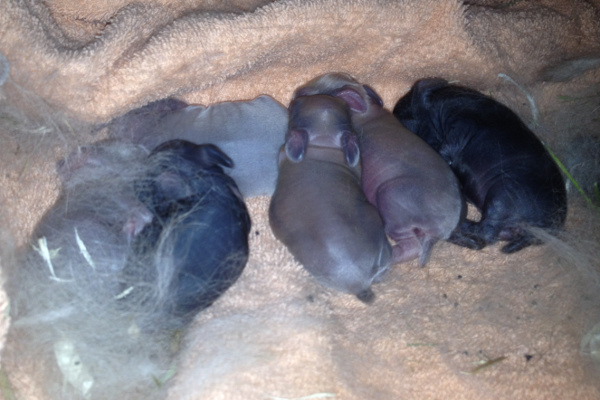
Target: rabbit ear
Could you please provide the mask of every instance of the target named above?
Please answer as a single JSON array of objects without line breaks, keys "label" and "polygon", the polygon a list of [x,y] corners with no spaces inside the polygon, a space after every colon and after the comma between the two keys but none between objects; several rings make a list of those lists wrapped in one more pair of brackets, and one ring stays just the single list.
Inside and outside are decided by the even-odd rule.
[{"label": "rabbit ear", "polygon": [[289,132],[288,137],[285,144],[285,152],[287,157],[293,162],[298,162],[302,161],[308,145],[308,132],[304,129],[294,129]]},{"label": "rabbit ear", "polygon": [[233,160],[218,147],[212,144],[204,144],[199,146],[199,155],[204,166],[209,167],[209,166],[218,165],[224,166],[230,168],[234,166]]},{"label": "rabbit ear", "polygon": [[382,107],[383,107],[383,102],[379,95],[369,86],[367,85],[363,85],[363,88],[368,96],[377,104]]},{"label": "rabbit ear", "polygon": [[170,151],[182,158],[195,163],[205,168],[209,168],[215,166],[223,166],[231,168],[235,165],[234,164],[230,157],[225,154],[220,148],[213,144],[197,144],[181,139],[175,139],[163,143],[156,147],[152,152],[152,154],[165,151]]},{"label": "rabbit ear", "polygon": [[354,88],[349,86],[345,86],[334,93],[334,96],[340,98],[346,102],[351,110],[351,111],[361,113],[367,111],[367,105],[366,101],[362,95]]},{"label": "rabbit ear", "polygon": [[358,144],[357,136],[349,132],[344,132],[341,138],[341,142],[342,146],[348,165],[352,167],[356,166],[358,164],[360,157],[360,152]]},{"label": "rabbit ear", "polygon": [[432,92],[438,89],[443,87],[448,86],[448,81],[441,78],[426,78],[418,81],[414,84],[412,89],[413,93],[413,97],[416,101],[414,102],[421,101],[425,105],[430,106],[430,99]]}]

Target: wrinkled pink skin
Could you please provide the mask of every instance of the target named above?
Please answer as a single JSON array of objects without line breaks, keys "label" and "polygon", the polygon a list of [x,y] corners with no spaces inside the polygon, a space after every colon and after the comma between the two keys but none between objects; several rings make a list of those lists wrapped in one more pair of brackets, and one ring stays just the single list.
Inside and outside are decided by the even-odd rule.
[{"label": "wrinkled pink skin", "polygon": [[290,127],[279,157],[279,174],[276,189],[271,200],[269,212],[270,225],[277,238],[283,242],[298,261],[322,284],[347,293],[354,294],[362,301],[368,303],[374,300],[371,284],[380,280],[389,267],[392,258],[391,249],[386,237],[382,220],[377,211],[368,201],[361,190],[358,139],[352,130],[350,112],[342,100],[329,96],[311,96],[294,101],[290,106]]},{"label": "wrinkled pink skin", "polygon": [[331,73],[316,78],[297,90],[294,98],[319,94],[329,94],[345,100],[352,111],[352,123],[359,136],[362,173],[362,188],[369,202],[377,207],[383,219],[387,235],[397,243],[393,248],[393,262],[402,263],[418,258],[420,266],[426,265],[433,245],[440,239],[448,239],[458,224],[463,212],[463,203],[456,178],[444,160],[424,141],[402,126],[390,112],[384,109],[380,98],[371,88],[360,84],[347,74]]}]

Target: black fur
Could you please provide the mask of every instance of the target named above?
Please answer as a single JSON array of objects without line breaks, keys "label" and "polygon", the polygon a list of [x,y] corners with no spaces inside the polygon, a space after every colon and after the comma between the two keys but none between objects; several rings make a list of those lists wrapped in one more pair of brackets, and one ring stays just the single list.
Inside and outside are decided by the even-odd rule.
[{"label": "black fur", "polygon": [[433,78],[417,81],[409,92],[399,100],[394,109],[394,114],[399,121],[433,147],[449,164],[459,179],[465,197],[481,211],[482,215],[480,222],[466,220],[461,223],[449,240],[463,246],[464,236],[474,236],[482,238],[488,245],[502,239],[509,242],[501,249],[505,253],[511,253],[540,242],[527,231],[527,226],[544,228],[554,232],[564,224],[567,211],[566,190],[561,172],[539,139],[510,109],[494,100],[472,89],[449,84],[443,79]]},{"label": "black fur", "polygon": [[146,253],[148,248],[162,246],[169,256],[174,272],[169,292],[168,308],[178,316],[191,317],[201,310],[209,306],[238,279],[244,268],[249,254],[248,239],[251,224],[247,209],[233,179],[224,173],[221,166],[233,167],[232,160],[214,145],[198,145],[182,140],[172,140],[157,147],[149,156],[151,166],[147,178],[138,184],[138,197],[154,214],[153,221],[140,233],[135,246],[138,253]]}]

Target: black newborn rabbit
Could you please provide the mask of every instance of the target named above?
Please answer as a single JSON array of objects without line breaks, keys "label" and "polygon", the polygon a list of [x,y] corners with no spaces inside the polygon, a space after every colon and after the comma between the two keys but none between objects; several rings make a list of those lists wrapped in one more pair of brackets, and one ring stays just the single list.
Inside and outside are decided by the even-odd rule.
[{"label": "black newborn rabbit", "polygon": [[244,269],[248,256],[248,239],[251,223],[244,201],[233,179],[224,173],[222,167],[233,167],[232,160],[215,145],[198,145],[182,140],[173,140],[164,143],[155,148],[149,156],[150,168],[146,178],[137,183],[138,199],[153,212],[154,218],[138,236],[135,247],[137,254],[154,256],[157,264],[163,264],[164,268],[156,268],[158,274],[172,274],[172,278],[157,280],[168,283],[168,287],[157,289],[159,293],[163,290],[167,293],[166,305],[168,310],[178,316],[191,317],[201,310],[209,306],[236,281]]},{"label": "black newborn rabbit", "polygon": [[449,164],[459,179],[465,197],[481,211],[481,220],[477,222],[468,220],[463,221],[449,240],[462,246],[464,236],[481,237],[488,245],[500,240],[509,241],[501,250],[505,253],[513,253],[530,245],[541,243],[527,228],[531,226],[547,229],[554,233],[563,226],[567,212],[567,199],[565,185],[559,169],[542,143],[509,108],[474,90],[450,84],[443,79],[434,78],[417,81],[409,92],[398,101],[393,112],[399,121],[433,147]]}]

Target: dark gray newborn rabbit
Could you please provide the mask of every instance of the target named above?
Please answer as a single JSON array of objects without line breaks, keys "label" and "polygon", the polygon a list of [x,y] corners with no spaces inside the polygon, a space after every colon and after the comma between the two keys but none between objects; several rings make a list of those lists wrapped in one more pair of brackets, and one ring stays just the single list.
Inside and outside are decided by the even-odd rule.
[{"label": "dark gray newborn rabbit", "polygon": [[[152,221],[152,213],[136,196],[134,183],[142,174],[148,152],[141,146],[111,141],[91,145],[83,146],[58,163],[57,169],[62,185],[58,200],[37,225],[23,266],[14,271],[12,279],[23,280],[22,287],[13,289],[19,293],[31,287],[35,293],[37,284],[44,288],[56,287],[67,292],[64,307],[70,307],[77,297],[109,299],[118,294],[119,286],[117,276],[124,270],[132,243],[145,226]],[[29,299],[23,298],[23,303],[13,300],[11,307],[14,317],[34,310],[26,305]],[[37,313],[46,308],[52,309],[55,304],[45,304]],[[62,291],[56,290],[55,295],[58,301]],[[7,286],[13,290],[11,282]]]},{"label": "dark gray newborn rabbit", "polygon": [[563,226],[567,211],[567,199],[565,186],[560,170],[540,141],[509,108],[474,90],[450,84],[444,79],[422,79],[395,105],[394,114],[402,124],[422,138],[445,159],[459,179],[465,197],[481,211],[482,216],[479,222],[467,220],[461,223],[454,242],[464,245],[459,236],[478,237],[488,245],[500,240],[509,242],[501,249],[505,253],[512,253],[530,245],[541,243],[527,230],[528,226],[544,228],[554,233]]},{"label": "dark gray newborn rabbit", "polygon": [[[48,398],[90,399],[127,398],[134,392],[142,394],[143,398],[152,398],[152,376],[161,377],[168,371],[172,355],[168,350],[173,335],[167,331],[177,325],[153,304],[131,302],[122,286],[122,275],[130,259],[132,244],[153,218],[151,211],[136,197],[135,184],[144,174],[148,152],[142,146],[113,141],[109,141],[81,147],[59,163],[58,172],[62,185],[60,197],[38,224],[22,256],[12,268],[7,269],[6,289],[11,301],[11,326],[8,337],[10,343],[18,342],[18,359],[38,369],[32,375],[46,392]],[[151,333],[140,329],[142,325],[156,327],[157,331]]]}]

